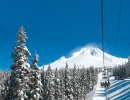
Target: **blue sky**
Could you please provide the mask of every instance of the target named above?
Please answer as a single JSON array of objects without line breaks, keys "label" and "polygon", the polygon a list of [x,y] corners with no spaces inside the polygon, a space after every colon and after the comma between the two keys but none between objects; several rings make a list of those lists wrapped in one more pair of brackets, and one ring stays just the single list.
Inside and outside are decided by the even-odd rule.
[{"label": "blue sky", "polygon": [[[32,55],[29,59],[32,59],[34,55],[36,50],[40,57],[39,60],[39,66],[50,63],[56,60],[62,56],[68,57],[68,54],[76,48],[84,46],[90,43],[96,43],[97,45],[101,45],[101,21],[100,0],[12,0],[14,1],[9,0],[3,1],[5,0],[0,0],[0,44],[1,48],[0,53],[1,57],[0,58],[0,69],[10,69],[10,65],[14,62],[10,59],[10,55],[12,54],[14,46],[16,46],[16,38],[19,27],[23,25],[29,39],[27,41],[27,46]],[[114,44],[115,46],[118,24],[119,14],[120,0],[104,0],[104,32],[105,36],[104,37],[105,51],[113,55],[120,57],[125,57],[127,58],[130,53],[130,49],[129,47],[123,56],[122,53],[126,47],[130,42],[130,8],[129,3],[130,5],[130,0],[123,0],[122,4],[122,8],[120,24],[119,40],[118,41],[117,46],[114,51]]]}]

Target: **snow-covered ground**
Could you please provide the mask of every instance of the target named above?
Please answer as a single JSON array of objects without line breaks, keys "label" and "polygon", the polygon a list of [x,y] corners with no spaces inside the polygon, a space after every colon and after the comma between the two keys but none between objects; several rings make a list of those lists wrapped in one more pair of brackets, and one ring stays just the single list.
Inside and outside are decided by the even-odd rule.
[{"label": "snow-covered ground", "polygon": [[100,83],[101,78],[102,80],[102,74],[101,72],[98,76],[98,81],[97,86],[95,90],[95,92],[93,96],[93,99],[91,100],[106,100],[105,89],[106,88],[101,88]]},{"label": "snow-covered ground", "polygon": [[[50,64],[52,69],[56,69],[57,66],[58,69],[63,68],[64,68],[66,63],[67,62],[70,68],[73,68],[75,63],[76,63],[77,67],[82,68],[83,64],[85,66],[83,67],[88,67],[92,66],[97,67],[102,67],[102,61],[103,53],[99,48],[93,47],[86,47],[84,48],[83,48],[77,51],[78,52],[73,52],[71,56],[67,58],[66,58],[63,56],[59,59],[51,63]],[[122,64],[128,61],[128,59],[126,58],[120,58],[120,60],[119,58],[106,53],[104,53],[104,62],[105,66],[115,66],[117,64]],[[47,69],[48,65],[46,65],[45,64],[44,69]],[[43,66],[39,67],[42,69]],[[118,58],[119,60],[118,62],[117,63]]]},{"label": "snow-covered ground", "polygon": [[130,100],[130,79],[119,80],[115,80],[114,77],[110,77],[110,81],[111,85],[108,89],[102,88],[101,89],[100,82],[101,77],[102,79],[102,74],[101,72],[98,76],[99,80],[98,78],[98,83],[95,90],[93,91],[95,91],[91,96],[90,98],[86,98],[86,100]]},{"label": "snow-covered ground", "polygon": [[107,89],[105,93],[106,93],[106,96],[108,100],[130,100],[130,79],[127,79],[123,80],[118,80],[120,81],[115,80],[111,80],[111,84],[110,88]]}]

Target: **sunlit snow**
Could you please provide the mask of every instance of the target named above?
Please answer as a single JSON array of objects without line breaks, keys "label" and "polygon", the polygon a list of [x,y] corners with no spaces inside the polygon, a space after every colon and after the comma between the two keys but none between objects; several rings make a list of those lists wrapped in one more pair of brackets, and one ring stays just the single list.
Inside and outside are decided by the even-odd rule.
[{"label": "sunlit snow", "polygon": [[[55,69],[57,67],[59,69],[65,67],[65,63],[67,62],[70,68],[73,68],[75,63],[76,63],[77,67],[81,67],[80,68],[84,65],[84,67],[94,66],[95,67],[101,67],[103,66],[102,62],[103,62],[102,58],[103,60],[103,52],[99,49],[95,47],[87,47],[83,48],[78,51],[73,53],[72,56],[68,57],[70,58],[65,58],[63,55],[61,58],[50,64],[52,69]],[[120,58],[120,60],[118,57],[112,56],[109,54],[105,53],[104,58],[105,67],[106,66],[114,66],[118,64],[121,64],[127,62],[128,59],[126,58]],[[45,69],[49,66],[47,65],[43,66],[45,67]],[[117,63],[115,62],[119,59],[119,61]]]},{"label": "sunlit snow", "polygon": [[115,80],[114,77],[110,77],[110,82],[111,84],[109,88],[105,88],[100,86],[100,81],[102,78],[102,74],[101,72],[98,76],[98,81],[95,91],[94,89],[94,93],[93,96],[92,94],[90,98],[86,98],[86,100],[130,100],[130,88],[129,90],[130,86],[130,80],[129,78],[122,80]]}]

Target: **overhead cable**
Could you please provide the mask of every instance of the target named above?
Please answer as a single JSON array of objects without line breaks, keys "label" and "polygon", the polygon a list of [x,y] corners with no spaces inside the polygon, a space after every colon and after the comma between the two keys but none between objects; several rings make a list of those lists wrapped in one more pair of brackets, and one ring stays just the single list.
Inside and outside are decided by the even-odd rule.
[{"label": "overhead cable", "polygon": [[[130,43],[129,43],[123,52],[122,55],[126,52],[130,45]],[[119,58],[116,62],[115,64],[117,64],[117,63],[121,57],[119,57]]]},{"label": "overhead cable", "polygon": [[101,0],[101,20],[102,28],[101,26],[102,30],[102,45],[103,57],[103,66],[105,70],[104,61],[104,22],[103,9],[103,0]]}]

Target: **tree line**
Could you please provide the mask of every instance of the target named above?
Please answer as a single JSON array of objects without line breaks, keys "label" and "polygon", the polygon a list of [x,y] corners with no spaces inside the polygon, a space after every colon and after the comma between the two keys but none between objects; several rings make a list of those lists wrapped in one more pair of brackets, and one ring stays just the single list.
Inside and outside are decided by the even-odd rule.
[{"label": "tree line", "polygon": [[114,68],[113,66],[113,74],[115,77],[115,79],[120,80],[120,79],[124,79],[130,77],[130,57],[128,57],[128,62],[126,63],[125,61],[125,64],[115,66]]},{"label": "tree line", "polygon": [[[50,65],[48,65],[48,69],[47,70],[41,69],[40,70],[37,64],[38,60],[39,62],[39,57],[37,53],[35,55],[32,61],[32,63],[29,63],[28,57],[32,55],[31,54],[26,46],[26,39],[27,39],[26,35],[24,31],[25,30],[23,26],[18,30],[17,43],[18,45],[14,47],[13,51],[14,51],[11,56],[11,59],[13,59],[13,63],[10,67],[12,71],[10,72],[0,72],[0,74],[3,73],[0,76],[0,100],[85,100],[86,95],[93,89],[97,82],[98,77],[97,77],[99,72],[97,68],[95,68],[92,66],[88,68],[83,67],[81,68],[77,68],[75,63],[73,68],[70,69],[67,62],[66,61],[65,68],[52,70]],[[6,78],[2,77],[6,76]]]},{"label": "tree line", "polygon": [[42,79],[42,83],[44,87],[44,96],[45,100],[52,100],[52,98],[54,98],[53,100],[85,100],[86,95],[93,89],[97,82],[98,70],[92,66],[88,68],[83,68],[85,67],[80,68],[76,68],[76,65],[74,65],[74,68],[69,69],[68,66],[67,62],[65,66],[65,67],[66,68],[58,70],[57,67],[55,71],[53,71],[50,66],[50,64],[45,72],[43,68],[41,74]]}]

